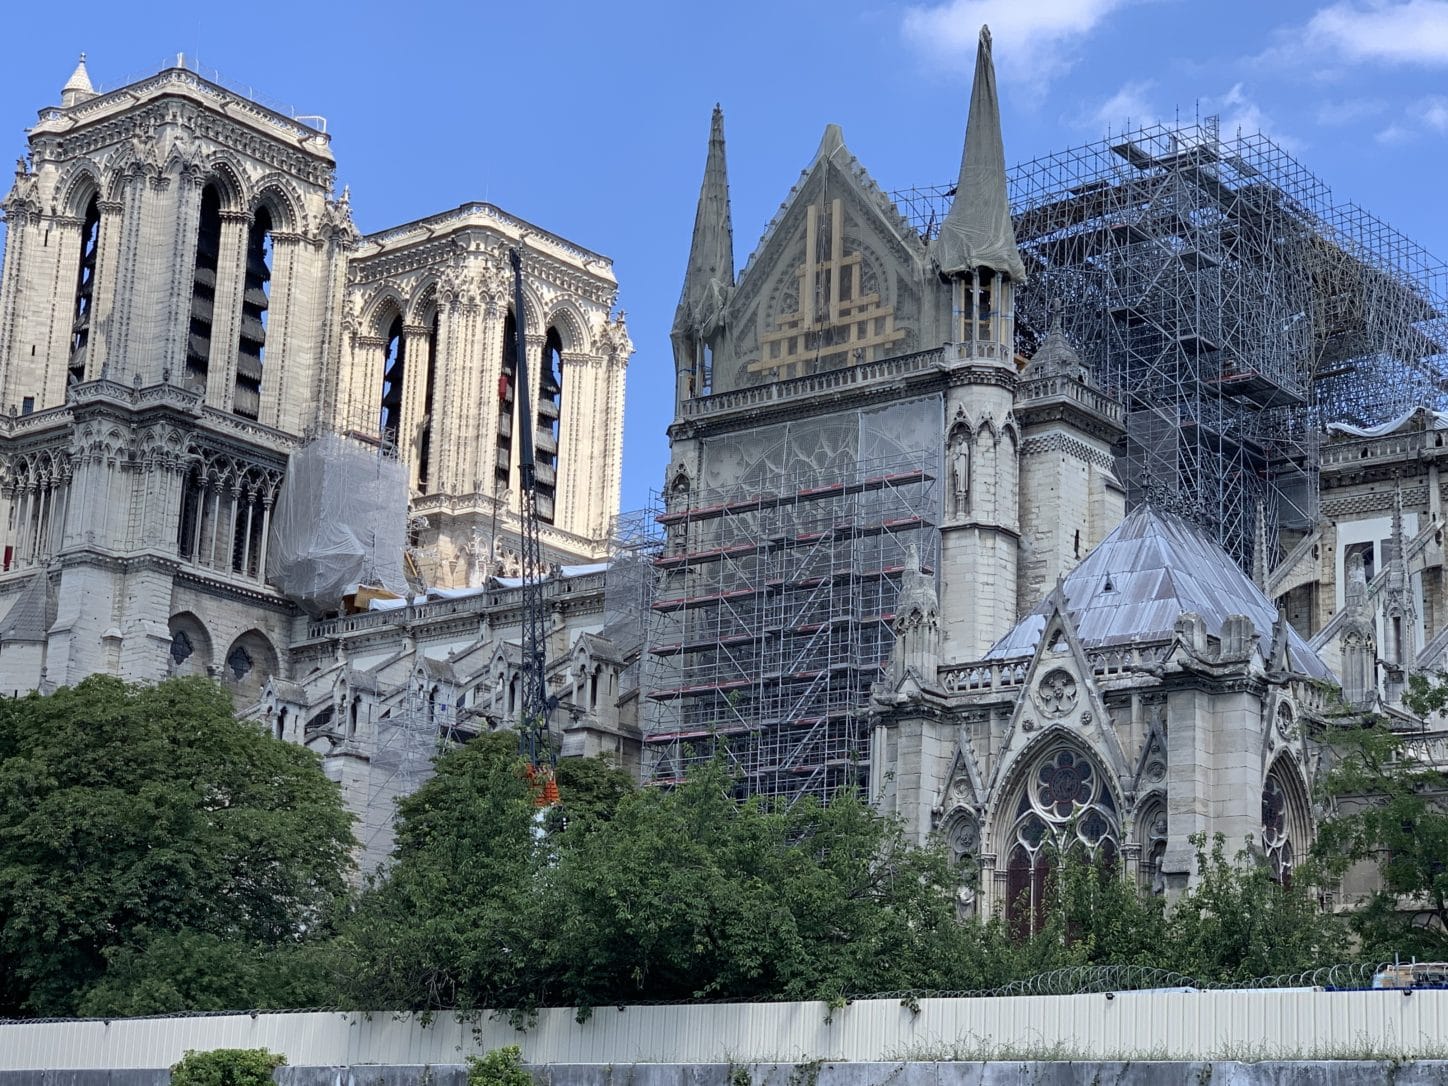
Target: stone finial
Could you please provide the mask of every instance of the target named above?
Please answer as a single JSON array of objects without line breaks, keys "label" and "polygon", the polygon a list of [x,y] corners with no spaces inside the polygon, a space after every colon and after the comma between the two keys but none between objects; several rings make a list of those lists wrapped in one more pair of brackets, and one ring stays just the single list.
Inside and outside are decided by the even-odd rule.
[{"label": "stone finial", "polygon": [[898,683],[910,671],[933,683],[939,664],[940,640],[939,605],[933,575],[922,572],[918,547],[912,543],[907,550],[901,578],[901,591],[897,601],[894,625],[896,640],[892,657],[892,676]]},{"label": "stone finial", "polygon": [[1061,314],[1064,308],[1059,297],[1051,301],[1052,318],[1049,332],[1036,348],[1023,373],[1023,378],[1030,379],[1065,375],[1087,382],[1088,372],[1079,354],[1066,337],[1062,329]]},{"label": "stone finial", "polygon": [[1267,577],[1269,572],[1267,551],[1268,547],[1265,503],[1259,498],[1255,504],[1252,568],[1252,579],[1257,588],[1265,593],[1267,584]]},{"label": "stone finial", "polygon": [[86,65],[86,54],[82,52],[79,56],[78,64],[63,87],[61,94],[61,104],[63,108],[68,108],[95,97],[96,93],[89,77]]}]

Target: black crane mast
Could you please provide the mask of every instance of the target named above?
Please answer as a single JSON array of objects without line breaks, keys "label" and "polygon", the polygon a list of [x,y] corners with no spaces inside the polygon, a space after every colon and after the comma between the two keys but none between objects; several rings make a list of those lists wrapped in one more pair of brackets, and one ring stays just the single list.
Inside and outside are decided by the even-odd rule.
[{"label": "black crane mast", "polygon": [[555,756],[548,740],[548,719],[558,700],[548,694],[545,670],[547,648],[543,592],[544,576],[536,498],[536,473],[531,390],[527,363],[526,334],[521,255],[515,246],[508,251],[514,278],[515,376],[517,391],[520,469],[519,508],[522,530],[522,586],[523,598],[522,667],[523,692],[519,736],[519,751],[532,768],[552,766]]}]

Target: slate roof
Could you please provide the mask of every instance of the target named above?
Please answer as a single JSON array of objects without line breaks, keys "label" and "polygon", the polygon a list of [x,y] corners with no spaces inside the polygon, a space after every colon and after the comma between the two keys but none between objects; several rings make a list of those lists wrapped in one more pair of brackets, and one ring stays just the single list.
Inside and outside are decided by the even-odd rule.
[{"label": "slate roof", "polygon": [[[1209,634],[1220,636],[1225,618],[1235,613],[1247,616],[1255,627],[1264,656],[1269,653],[1277,609],[1210,536],[1196,524],[1143,507],[1135,510],[1063,580],[1062,587],[1067,611],[1082,644],[1087,649],[1128,644],[1133,641],[1161,641],[1172,636],[1177,619],[1187,611],[1200,615]],[[1017,658],[1033,654],[1048,618],[1049,596],[989,650],[986,659]],[[1325,680],[1337,681],[1328,667],[1295,631],[1288,627],[1288,664],[1294,672]]]},{"label": "slate roof", "polygon": [[0,640],[36,642],[44,642],[47,638],[49,629],[54,620],[47,580],[43,571],[38,571],[30,576],[14,605],[0,623]]}]

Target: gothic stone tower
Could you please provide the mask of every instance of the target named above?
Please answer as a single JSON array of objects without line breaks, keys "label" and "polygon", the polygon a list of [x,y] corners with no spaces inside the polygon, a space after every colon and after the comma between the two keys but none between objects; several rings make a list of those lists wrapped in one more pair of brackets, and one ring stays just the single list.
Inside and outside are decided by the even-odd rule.
[{"label": "gothic stone tower", "polygon": [[516,325],[507,250],[517,246],[523,255],[525,327],[530,360],[543,547],[549,563],[592,562],[607,556],[621,486],[623,405],[627,361],[633,351],[622,313],[612,315],[618,288],[609,259],[517,219],[495,206],[478,203],[365,236],[353,255],[343,326],[344,364],[336,402],[336,426],[392,447],[407,462],[420,570],[430,584],[448,588],[476,586],[493,574],[520,572],[518,399],[511,346]]},{"label": "gothic stone tower", "polygon": [[279,648],[291,635],[292,609],[263,584],[270,509],[291,448],[319,420],[323,372],[339,348],[328,314],[339,306],[352,230],[344,208],[331,200],[334,164],[325,133],[229,93],[180,66],[109,95],[93,93],[83,59],[55,106],[41,111],[5,206],[9,226],[0,289],[0,455],[5,463],[2,594],[32,604],[5,636],[27,647],[0,664],[0,687],[18,689],[77,681],[95,670],[158,679],[172,667],[222,669],[245,692],[278,668]]},{"label": "gothic stone tower", "polygon": [[[1020,595],[1037,584],[1039,571],[1064,572],[1115,525],[1120,494],[1106,460],[1120,411],[1081,374],[1029,374],[1031,445],[1020,415],[1024,360],[1015,353],[1014,292],[1026,276],[1011,227],[989,34],[982,33],[956,200],[933,241],[914,230],[850,151],[838,126],[828,125],[813,158],[741,271],[735,276],[722,114],[715,110],[683,287],[672,332],[677,398],[662,520],[667,532],[647,662],[646,756],[655,779],[671,779],[723,740],[755,793],[821,795],[895,773],[890,758],[881,759],[859,712],[892,653],[902,584],[919,600],[926,580],[939,586],[938,610],[928,621],[941,642],[924,656],[950,664],[984,653],[1035,600]],[[1074,499],[1077,462],[1096,472],[1096,505]],[[1062,549],[1060,532],[1080,546]]]},{"label": "gothic stone tower", "polygon": [[[464,584],[495,571],[516,523],[504,503],[516,475],[515,427],[534,424],[552,492],[545,541],[550,563],[602,555],[617,506],[624,368],[631,350],[609,261],[482,203],[363,238],[353,226],[348,193],[334,199],[335,167],[326,132],[240,96],[178,65],[104,95],[94,91],[83,58],[54,106],[42,110],[4,205],[8,223],[0,302],[0,691],[46,688],[100,671],[149,680],[178,672],[210,673],[233,685],[240,705],[254,704],[267,677],[289,677],[290,646],[311,636],[305,615],[266,580],[273,507],[293,452],[322,430],[345,430],[406,462],[415,502],[413,528],[431,583]],[[538,418],[518,421],[502,344],[509,315],[498,269],[509,245],[522,249],[527,276],[525,327],[538,369]]]}]

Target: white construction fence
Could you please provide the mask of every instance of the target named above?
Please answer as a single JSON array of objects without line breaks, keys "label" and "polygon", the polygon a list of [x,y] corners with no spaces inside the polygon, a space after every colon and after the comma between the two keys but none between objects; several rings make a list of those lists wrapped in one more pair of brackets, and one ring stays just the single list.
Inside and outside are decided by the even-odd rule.
[{"label": "white construction fence", "polygon": [[922,999],[909,1007],[896,1000],[866,1000],[833,1009],[823,1003],[699,1004],[598,1009],[582,1024],[571,1009],[543,1010],[520,1031],[503,1018],[390,1013],[297,1012],[0,1024],[0,1070],[165,1068],[189,1051],[225,1047],[262,1047],[284,1054],[293,1066],[457,1064],[470,1055],[517,1043],[529,1063],[598,1065],[840,1062],[1002,1058],[1189,1059],[1315,1059],[1441,1057],[1448,1053],[1448,992],[1278,990],[1158,991],[1064,996]]}]

